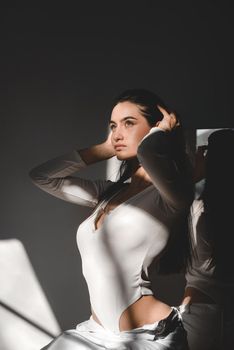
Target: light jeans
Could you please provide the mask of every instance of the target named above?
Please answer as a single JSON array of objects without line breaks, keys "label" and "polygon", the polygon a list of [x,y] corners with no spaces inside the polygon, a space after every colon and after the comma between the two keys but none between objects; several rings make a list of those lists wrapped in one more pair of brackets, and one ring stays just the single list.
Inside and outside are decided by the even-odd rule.
[{"label": "light jeans", "polygon": [[137,328],[130,331],[123,331],[118,333],[114,333],[102,327],[91,318],[87,321],[81,323],[73,330],[66,331],[56,338],[49,344],[41,350],[101,350],[105,349],[120,350],[188,350],[187,343],[186,333],[183,327],[180,314],[176,308],[172,308],[171,314],[166,318],[156,323],[144,325],[143,327]]},{"label": "light jeans", "polygon": [[187,333],[187,337],[189,346],[189,350],[232,350],[230,349],[223,348],[223,313],[222,308],[216,304],[196,303],[181,305],[178,308],[181,314],[183,322],[184,327]]}]

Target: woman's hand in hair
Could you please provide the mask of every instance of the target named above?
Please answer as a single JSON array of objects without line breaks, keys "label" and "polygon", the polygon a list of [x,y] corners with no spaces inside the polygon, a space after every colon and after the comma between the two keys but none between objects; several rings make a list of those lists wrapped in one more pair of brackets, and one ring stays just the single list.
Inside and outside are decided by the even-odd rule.
[{"label": "woman's hand in hair", "polygon": [[115,151],[112,145],[111,140],[111,132],[110,132],[106,140],[100,144],[94,145],[87,148],[78,150],[79,153],[86,164],[91,164],[100,161],[108,159],[114,156],[115,155]]},{"label": "woman's hand in hair", "polygon": [[180,123],[177,117],[174,113],[169,113],[162,107],[158,105],[157,108],[159,109],[163,116],[162,120],[158,121],[156,124],[156,126],[165,131],[170,131],[180,126]]},{"label": "woman's hand in hair", "polygon": [[115,155],[115,150],[112,144],[111,139],[112,135],[112,131],[110,131],[106,139],[102,144],[105,149],[107,153],[111,157]]}]

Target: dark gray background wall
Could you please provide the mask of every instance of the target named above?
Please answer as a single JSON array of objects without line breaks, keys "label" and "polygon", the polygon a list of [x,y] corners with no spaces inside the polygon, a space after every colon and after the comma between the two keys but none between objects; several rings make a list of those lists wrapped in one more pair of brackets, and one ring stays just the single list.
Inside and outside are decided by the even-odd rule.
[{"label": "dark gray background wall", "polygon": [[[77,226],[90,213],[89,209],[76,206],[51,197],[33,186],[28,176],[28,171],[37,164],[74,148],[83,147],[103,141],[112,98],[124,89],[134,87],[144,87],[155,91],[173,108],[181,114],[186,129],[204,128],[233,127],[233,14],[230,1],[110,1],[87,1],[79,8],[79,2],[64,2],[60,6],[57,1],[52,4],[10,7],[1,5],[1,91],[0,142],[1,157],[0,238],[16,237],[23,242],[41,284],[49,300],[62,329],[74,327],[76,323],[89,317],[89,305],[86,286],[81,273],[80,257],[76,247],[75,237]],[[182,292],[183,276],[176,276],[156,285],[157,294],[169,302],[178,303]],[[105,177],[105,163],[90,167],[84,174],[89,177]]]}]

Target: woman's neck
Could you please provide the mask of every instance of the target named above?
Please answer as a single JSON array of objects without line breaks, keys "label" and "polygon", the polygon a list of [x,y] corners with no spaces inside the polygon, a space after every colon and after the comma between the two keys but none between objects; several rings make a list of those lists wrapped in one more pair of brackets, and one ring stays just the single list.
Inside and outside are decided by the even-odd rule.
[{"label": "woman's neck", "polygon": [[131,185],[135,187],[135,186],[142,187],[148,186],[152,184],[152,182],[149,176],[146,172],[142,166],[140,166],[133,174],[131,178]]},{"label": "woman's neck", "polygon": [[142,166],[139,163],[137,159],[134,159],[132,162],[132,168],[133,172],[132,173],[130,187],[139,187],[141,188],[146,187],[152,184],[152,182],[149,176]]}]

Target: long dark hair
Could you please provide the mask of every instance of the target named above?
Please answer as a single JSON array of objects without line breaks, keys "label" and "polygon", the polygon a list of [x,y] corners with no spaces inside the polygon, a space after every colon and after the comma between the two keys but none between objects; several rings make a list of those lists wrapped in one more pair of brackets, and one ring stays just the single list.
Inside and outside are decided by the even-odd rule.
[{"label": "long dark hair", "polygon": [[[191,245],[188,224],[188,210],[181,217],[181,221],[173,231],[170,237],[165,251],[160,258],[158,266],[158,273],[164,274],[177,273],[185,269],[187,265],[191,263]],[[158,105],[164,108],[169,112],[171,111],[160,97],[151,91],[144,89],[130,89],[123,92],[113,100],[112,110],[118,103],[128,101],[138,105],[141,112],[148,122],[151,127],[155,126],[158,121],[162,120],[163,116],[157,106]],[[181,124],[181,125],[170,132],[170,138],[172,146],[171,149],[172,156],[178,166],[185,175],[184,181],[188,183],[191,189],[190,185],[192,182],[192,168],[185,151],[185,141]],[[133,160],[127,160],[122,162],[119,171],[119,179],[102,194],[100,200],[108,198],[124,185],[125,181],[131,177],[135,169],[135,164]]]},{"label": "long dark hair", "polygon": [[[114,99],[112,103],[111,110],[115,107],[118,103],[127,101],[138,105],[140,110],[142,114],[146,119],[150,126],[156,126],[154,125],[164,117],[157,107],[158,104],[168,110],[163,100],[159,96],[152,92],[146,89],[140,88],[126,90],[116,97]],[[135,160],[126,160],[121,162],[120,169],[119,167],[118,181],[110,187],[101,195],[100,200],[106,199],[116,192],[124,183],[127,180],[131,177],[135,169]]]},{"label": "long dark hair", "polygon": [[230,276],[233,275],[233,264],[232,260],[233,252],[233,247],[232,243],[234,227],[233,223],[234,207],[233,203],[234,199],[234,169],[233,165],[234,153],[234,129],[222,129],[214,132],[208,137],[208,149],[206,157],[206,165],[205,188],[202,196],[204,201],[206,226],[207,227],[208,237],[212,250],[211,265],[215,266],[215,273],[219,279],[230,280]]}]

